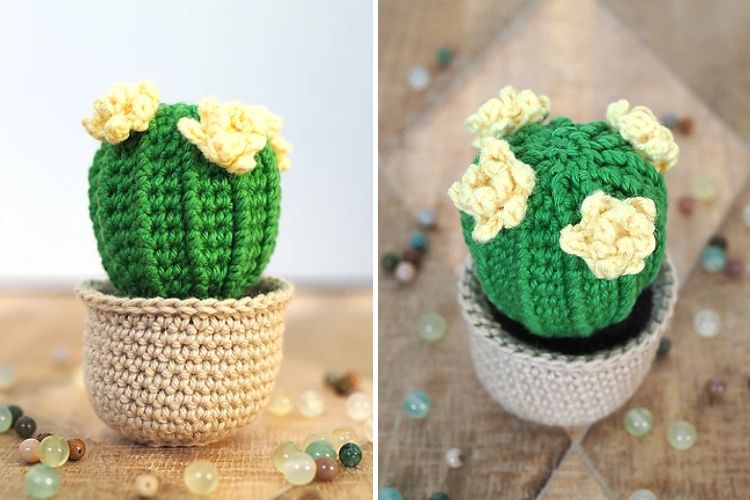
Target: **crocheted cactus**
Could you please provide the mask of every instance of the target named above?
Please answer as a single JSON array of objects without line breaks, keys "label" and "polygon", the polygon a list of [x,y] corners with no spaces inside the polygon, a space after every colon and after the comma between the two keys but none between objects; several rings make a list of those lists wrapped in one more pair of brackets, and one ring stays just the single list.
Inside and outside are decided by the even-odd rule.
[{"label": "crocheted cactus", "polygon": [[287,167],[288,146],[278,135],[280,120],[261,108],[232,103],[221,104],[215,99],[202,100],[200,106],[188,104],[159,104],[155,87],[142,83],[137,85],[118,84],[94,104],[94,118],[84,120],[84,125],[93,136],[104,141],[96,153],[89,174],[90,214],[103,265],[115,287],[124,295],[143,297],[210,298],[238,298],[260,277],[274,249],[280,212],[280,166]]},{"label": "crocheted cactus", "polygon": [[662,173],[677,161],[678,149],[669,131],[660,125],[647,107],[630,108],[625,100],[612,104],[607,111],[608,122],[575,123],[564,117],[542,124],[549,111],[549,100],[527,90],[519,93],[507,86],[498,98],[487,102],[467,123],[478,136],[479,153],[462,178],[451,187],[449,195],[460,212],[462,232],[475,264],[475,273],[488,299],[505,315],[524,324],[530,332],[543,337],[587,337],[598,330],[627,318],[641,292],[656,279],[665,254],[667,193]]}]

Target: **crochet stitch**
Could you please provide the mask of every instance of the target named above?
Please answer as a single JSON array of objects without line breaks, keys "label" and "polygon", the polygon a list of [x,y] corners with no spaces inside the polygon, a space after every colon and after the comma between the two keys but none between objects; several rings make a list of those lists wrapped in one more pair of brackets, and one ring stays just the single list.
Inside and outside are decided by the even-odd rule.
[{"label": "crochet stitch", "polygon": [[[507,316],[524,324],[531,332],[544,337],[590,336],[596,330],[621,321],[628,316],[639,294],[654,281],[660,271],[665,250],[667,203],[667,193],[663,177],[618,131],[603,121],[578,124],[563,116],[547,124],[529,123],[505,138],[515,158],[533,169],[537,181],[526,201],[525,217],[516,227],[502,229],[488,242],[477,241],[473,236],[477,222],[471,214],[464,211],[460,214],[464,238],[476,265],[476,275],[488,299]],[[602,237],[613,246],[583,251],[584,243],[579,249],[594,261],[598,261],[597,252],[623,259],[608,267],[604,279],[593,272],[584,258],[561,248],[564,227],[575,227],[582,222],[582,208],[587,197],[599,191],[616,201],[610,204],[616,211],[605,215],[608,221],[594,219],[594,226],[613,233]],[[652,220],[629,222],[630,213],[622,214],[620,205],[630,207],[627,199],[647,198],[655,209]],[[637,273],[638,260],[642,260],[642,270]],[[648,203],[635,202],[640,209]],[[637,247],[636,257],[628,252]],[[652,237],[654,248],[648,248]]]},{"label": "crochet stitch", "polygon": [[177,124],[182,118],[199,120],[198,106],[179,103],[160,105],[144,131],[132,133],[128,139],[114,145],[104,141],[96,154],[89,173],[90,214],[103,265],[119,293],[134,297],[218,298],[237,298],[261,276],[275,246],[280,210],[280,177],[276,154],[269,142],[253,157],[256,164],[253,170],[241,175],[232,174],[210,161],[179,132]]}]

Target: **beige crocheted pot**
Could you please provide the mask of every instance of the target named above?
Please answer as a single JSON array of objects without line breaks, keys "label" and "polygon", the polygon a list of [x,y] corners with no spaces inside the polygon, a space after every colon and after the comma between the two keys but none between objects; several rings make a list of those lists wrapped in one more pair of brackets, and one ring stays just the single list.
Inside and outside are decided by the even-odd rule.
[{"label": "beige crocheted pot", "polygon": [[590,424],[614,412],[632,396],[645,377],[652,363],[662,335],[672,315],[677,295],[677,286],[671,262],[666,259],[659,275],[652,286],[653,307],[651,315],[641,333],[623,345],[586,355],[566,355],[540,349],[524,342],[506,332],[493,317],[492,309],[473,271],[473,262],[468,258],[459,285],[459,300],[469,332],[470,349],[478,378],[492,397],[508,411],[524,419],[549,426],[574,426]]},{"label": "beige crocheted pot", "polygon": [[285,308],[293,296],[293,287],[283,279],[263,278],[245,297],[238,300],[137,298],[117,297],[110,282],[91,281],[82,283],[75,290],[89,310],[84,342],[84,377],[89,399],[99,417],[111,427],[134,441],[152,446],[196,446],[218,441],[251,422],[267,404],[281,363]]}]

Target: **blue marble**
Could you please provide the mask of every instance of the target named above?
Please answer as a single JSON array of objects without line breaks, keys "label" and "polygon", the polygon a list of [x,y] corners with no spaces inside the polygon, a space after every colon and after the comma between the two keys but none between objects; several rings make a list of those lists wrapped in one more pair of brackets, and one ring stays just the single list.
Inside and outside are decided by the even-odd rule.
[{"label": "blue marble", "polygon": [[404,408],[408,416],[414,419],[423,419],[428,415],[431,409],[431,398],[423,391],[418,389],[414,389],[406,395],[403,402]]},{"label": "blue marble", "polygon": [[403,496],[401,494],[397,489],[391,487],[387,487],[381,489],[378,494],[378,500],[403,500]]},{"label": "blue marble", "polygon": [[419,232],[413,232],[410,238],[410,246],[414,248],[419,250],[423,250],[427,249],[428,245],[428,240],[427,236],[423,233]]},{"label": "blue marble", "polygon": [[715,273],[721,272],[725,269],[727,261],[725,251],[719,247],[715,246],[708,246],[703,250],[700,261],[701,266],[706,272]]}]

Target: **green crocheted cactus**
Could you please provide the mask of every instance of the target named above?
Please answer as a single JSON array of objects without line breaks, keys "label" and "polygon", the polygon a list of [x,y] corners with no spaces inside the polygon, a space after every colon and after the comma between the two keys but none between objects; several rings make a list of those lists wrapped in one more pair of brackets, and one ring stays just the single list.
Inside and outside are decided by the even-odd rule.
[{"label": "green crocheted cactus", "polygon": [[260,277],[274,249],[280,212],[280,177],[276,154],[269,140],[255,156],[255,168],[238,176],[212,162],[177,129],[180,118],[200,119],[198,106],[186,104],[159,104],[145,131],[132,133],[126,140],[113,144],[104,141],[95,155],[89,174],[90,214],[103,265],[115,287],[122,295],[143,297],[210,298],[238,298]]},{"label": "green crocheted cactus", "polygon": [[[510,182],[507,167],[489,161],[481,172],[476,167],[451,189],[451,196],[461,211],[460,218],[465,241],[475,264],[475,273],[488,299],[505,315],[525,325],[530,332],[543,337],[588,337],[598,330],[624,320],[630,313],[640,293],[654,281],[660,270],[665,253],[667,192],[663,176],[640,150],[623,137],[626,133],[603,121],[576,124],[567,118],[558,118],[547,124],[527,123],[503,138],[515,159],[533,170],[533,186],[526,198],[525,213],[518,211],[517,201],[506,197],[505,216],[508,221],[492,238],[476,228],[480,220],[490,227],[499,221],[476,216],[487,210],[487,200],[497,200],[497,193],[507,193],[524,185],[523,170]],[[587,217],[606,221],[588,235],[595,243],[590,243],[588,261],[570,250],[571,245],[580,250],[582,238],[564,249],[562,233],[573,233],[587,223],[582,211],[586,199],[591,199]],[[627,217],[650,228],[639,243],[633,243],[639,234],[628,234],[609,221]],[[612,273],[611,259],[603,264],[598,259],[613,254],[618,263],[626,262],[615,276],[603,274]],[[615,208],[609,212],[591,208],[601,199],[608,199]],[[628,203],[646,212],[655,208],[655,215],[650,222]],[[480,165],[481,152],[472,164]],[[676,147],[670,162],[676,161]],[[515,209],[512,218],[506,212]]]}]

